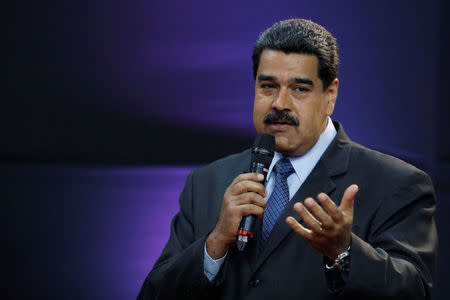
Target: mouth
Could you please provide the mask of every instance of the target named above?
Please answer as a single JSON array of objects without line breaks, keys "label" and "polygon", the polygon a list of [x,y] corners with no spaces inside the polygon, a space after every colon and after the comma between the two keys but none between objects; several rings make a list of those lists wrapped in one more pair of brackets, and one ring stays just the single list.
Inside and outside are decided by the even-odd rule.
[{"label": "mouth", "polygon": [[284,131],[294,126],[291,122],[285,121],[273,121],[275,122],[271,122],[268,124],[270,129],[273,131]]},{"label": "mouth", "polygon": [[292,123],[286,120],[281,120],[277,121],[274,121],[269,123],[269,124],[274,125],[293,125]]}]

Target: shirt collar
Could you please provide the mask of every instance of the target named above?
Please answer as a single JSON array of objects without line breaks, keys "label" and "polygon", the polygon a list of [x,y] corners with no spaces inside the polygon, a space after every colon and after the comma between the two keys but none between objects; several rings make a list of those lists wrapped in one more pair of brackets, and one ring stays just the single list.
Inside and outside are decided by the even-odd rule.
[{"label": "shirt collar", "polygon": [[[337,132],[334,126],[330,117],[328,117],[327,128],[323,131],[315,145],[307,152],[302,155],[288,158],[293,166],[296,174],[300,182],[304,182],[327,148],[334,138]],[[274,166],[283,156],[278,152],[275,151],[275,154],[270,166],[267,178],[269,180]]]}]

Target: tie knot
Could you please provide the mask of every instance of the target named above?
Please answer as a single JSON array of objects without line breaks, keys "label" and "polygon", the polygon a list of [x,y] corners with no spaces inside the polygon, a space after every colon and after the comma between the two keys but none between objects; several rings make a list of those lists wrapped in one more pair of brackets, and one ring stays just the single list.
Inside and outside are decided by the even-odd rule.
[{"label": "tie knot", "polygon": [[284,157],[278,161],[274,166],[275,170],[281,177],[286,178],[290,175],[295,171],[289,159],[288,159]]}]

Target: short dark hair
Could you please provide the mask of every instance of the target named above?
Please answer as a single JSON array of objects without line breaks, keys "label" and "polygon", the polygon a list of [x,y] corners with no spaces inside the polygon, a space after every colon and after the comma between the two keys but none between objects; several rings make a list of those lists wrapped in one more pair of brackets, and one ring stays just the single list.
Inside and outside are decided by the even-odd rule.
[{"label": "short dark hair", "polygon": [[279,50],[287,54],[292,53],[315,55],[318,59],[318,76],[322,81],[324,91],[330,85],[337,76],[338,70],[339,52],[336,40],[325,28],[320,25],[309,20],[299,19],[289,19],[275,23],[261,34],[255,43],[252,57],[253,61],[253,71],[255,80],[259,65],[261,54],[264,49]]}]

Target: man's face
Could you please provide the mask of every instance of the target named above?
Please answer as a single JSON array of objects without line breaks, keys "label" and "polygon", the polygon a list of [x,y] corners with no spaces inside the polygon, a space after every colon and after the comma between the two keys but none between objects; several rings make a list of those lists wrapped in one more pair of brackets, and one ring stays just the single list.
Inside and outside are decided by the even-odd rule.
[{"label": "man's face", "polygon": [[257,133],[265,133],[273,135],[276,141],[276,150],[286,156],[295,156],[303,154],[312,148],[327,125],[327,117],[332,114],[337,95],[338,83],[337,78],[324,92],[322,82],[318,76],[318,59],[315,55],[291,54],[286,54],[280,51],[265,49],[261,55],[255,83],[255,93],[253,119]]}]

